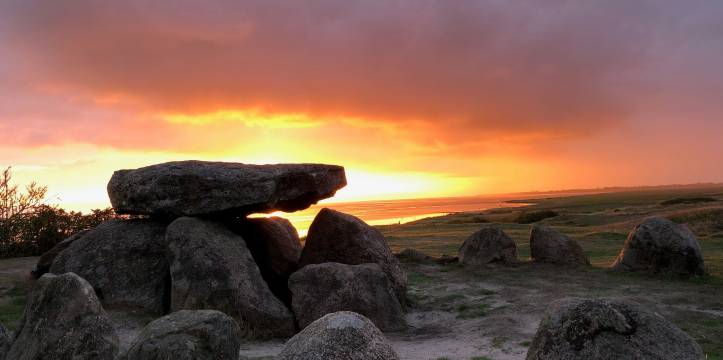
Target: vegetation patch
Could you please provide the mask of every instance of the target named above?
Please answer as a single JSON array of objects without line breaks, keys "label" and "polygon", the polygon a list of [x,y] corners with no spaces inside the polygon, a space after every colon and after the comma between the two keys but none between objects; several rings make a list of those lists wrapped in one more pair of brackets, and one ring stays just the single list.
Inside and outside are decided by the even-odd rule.
[{"label": "vegetation patch", "polygon": [[418,285],[431,280],[431,277],[422,273],[416,272],[409,272],[407,275],[407,280],[409,285]]},{"label": "vegetation patch", "polygon": [[458,315],[457,317],[461,319],[472,319],[486,316],[490,309],[490,305],[483,303],[479,303],[477,304],[462,304],[457,307]]},{"label": "vegetation patch", "polygon": [[706,203],[719,201],[717,199],[709,197],[687,197],[685,198],[676,198],[668,200],[662,201],[659,205],[666,206],[676,205],[683,204],[691,204]]},{"label": "vegetation patch", "polygon": [[21,318],[27,301],[27,293],[19,288],[14,288],[7,292],[6,292],[0,301],[0,323],[4,324],[9,330],[15,330],[18,322]]},{"label": "vegetation patch", "polygon": [[540,211],[524,211],[520,213],[516,220],[516,223],[521,224],[529,224],[533,223],[549,218],[555,217],[559,215],[557,212],[550,210],[542,210]]}]

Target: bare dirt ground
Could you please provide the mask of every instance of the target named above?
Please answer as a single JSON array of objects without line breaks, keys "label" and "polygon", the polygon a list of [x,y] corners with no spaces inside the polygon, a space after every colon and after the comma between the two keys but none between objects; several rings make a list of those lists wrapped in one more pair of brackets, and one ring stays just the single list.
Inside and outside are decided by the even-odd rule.
[{"label": "bare dirt ground", "polygon": [[[409,278],[409,297],[412,304],[407,315],[408,330],[386,335],[402,359],[524,359],[527,349],[547,305],[553,300],[565,297],[624,297],[641,303],[672,321],[692,335],[707,350],[709,359],[720,359],[723,346],[723,285],[702,280],[684,280],[641,275],[613,273],[601,268],[587,267],[572,269],[524,262],[515,265],[468,268],[457,264],[441,265],[430,263],[403,263]],[[16,290],[35,263],[36,258],[4,260],[0,265],[0,300],[7,301]],[[114,311],[108,311],[119,332],[122,349],[127,348],[140,329],[153,319],[147,316]],[[242,346],[241,359],[271,359],[283,349],[283,340],[262,342],[247,342]]]},{"label": "bare dirt ground", "polygon": [[[720,285],[673,279],[663,279],[649,276],[613,273],[601,268],[588,267],[573,269],[539,264],[522,263],[515,265],[478,268],[466,268],[459,265],[405,264],[410,280],[409,296],[413,304],[407,316],[409,327],[406,331],[386,334],[402,359],[466,359],[523,359],[546,307],[551,301],[566,297],[620,297],[639,302],[677,324],[709,349],[720,349],[723,338],[723,289]],[[242,352],[242,359],[268,359],[282,350],[281,342],[247,344]],[[720,353],[708,351],[709,359],[720,358]]]}]

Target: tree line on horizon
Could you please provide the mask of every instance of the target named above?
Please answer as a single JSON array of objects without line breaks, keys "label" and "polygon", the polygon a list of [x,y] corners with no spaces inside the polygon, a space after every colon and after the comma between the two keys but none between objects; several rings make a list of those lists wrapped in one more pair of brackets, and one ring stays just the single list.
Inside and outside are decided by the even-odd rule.
[{"label": "tree line on horizon", "polygon": [[74,234],[94,227],[105,221],[119,217],[112,208],[100,209],[95,209],[86,214],[74,211],[67,211],[56,205],[50,205],[43,203],[47,193],[47,188],[33,181],[23,189],[12,183],[12,167],[6,167],[0,175],[0,258],[5,258],[29,256],[39,256],[66,238]]}]

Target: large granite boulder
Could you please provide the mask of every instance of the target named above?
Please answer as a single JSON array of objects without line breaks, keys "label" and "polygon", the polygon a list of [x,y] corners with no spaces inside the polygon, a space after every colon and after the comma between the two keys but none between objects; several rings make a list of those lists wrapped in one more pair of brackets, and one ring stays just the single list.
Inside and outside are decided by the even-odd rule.
[{"label": "large granite boulder", "polygon": [[643,360],[703,360],[704,356],[700,346],[687,334],[658,314],[651,312],[636,304],[628,301],[607,299],[564,299],[553,302],[547,309],[527,354],[527,360],[583,360],[620,359]]},{"label": "large granite boulder", "polygon": [[0,359],[5,359],[5,356],[11,345],[12,341],[12,335],[4,325],[0,323]]},{"label": "large granite boulder", "polygon": [[399,360],[398,356],[379,329],[368,319],[361,315],[351,312],[343,311],[326,315],[308,326],[288,341],[277,359],[284,360]]},{"label": "large granite boulder", "polygon": [[111,220],[103,223],[73,242],[55,258],[50,269],[51,273],[58,274],[73,272],[82,277],[90,283],[105,306],[111,308],[123,308],[157,314],[163,314],[167,308],[167,301],[163,297],[167,296],[168,276],[168,265],[165,259],[165,224],[150,220],[138,219],[136,220]]},{"label": "large granite boulder", "polygon": [[612,265],[612,268],[617,270],[638,271],[657,273],[661,272],[682,275],[703,275],[705,271],[700,246],[696,237],[685,225],[680,225],[662,217],[653,217],[645,220],[630,233],[621,252]]},{"label": "large granite boulder", "polygon": [[345,173],[343,167],[331,165],[311,164],[252,165],[237,163],[193,161],[181,161],[154,165],[133,170],[119,170],[114,173],[108,185],[108,193],[112,204],[117,213],[175,217],[222,213],[230,213],[241,216],[247,214],[277,210],[290,212],[304,209],[324,198],[332,197],[337,190],[346,185]]},{"label": "large granite boulder", "polygon": [[65,239],[43,254],[40,257],[36,265],[35,269],[30,272],[32,276],[37,279],[46,273],[50,271],[51,266],[58,254],[67,248],[75,241],[83,237],[89,230],[85,230],[71,236]]},{"label": "large granite boulder", "polygon": [[238,359],[241,343],[241,331],[236,321],[224,313],[214,310],[180,310],[149,323],[131,344],[124,358],[130,360],[158,360],[163,359],[186,360],[219,360],[223,359],[234,360]]},{"label": "large granite boulder", "polygon": [[246,219],[234,227],[234,231],[241,235],[257,264],[263,277],[273,293],[287,304],[291,302],[291,295],[288,288],[288,277],[297,270],[302,248],[298,233],[291,223],[285,219],[277,217],[269,218],[258,218]]},{"label": "large granite boulder", "polygon": [[113,360],[118,353],[118,339],[117,334],[89,283],[75,274],[67,273],[62,275],[45,274],[38,282],[38,287],[30,297],[17,329],[14,340],[7,354],[7,359],[20,360],[63,359],[86,359]]},{"label": "large granite boulder", "polygon": [[547,226],[537,224],[532,227],[530,238],[531,257],[535,262],[546,263],[550,263],[558,265],[572,266],[589,265],[589,261],[580,245],[574,240],[562,234]]},{"label": "large granite boulder", "polygon": [[168,257],[172,282],[171,297],[171,310],[196,309],[212,309],[221,311],[237,319],[244,336],[260,338],[279,337],[289,337],[295,333],[294,319],[290,310],[270,291],[242,237],[234,233],[221,223],[196,218],[182,217],[170,224],[167,229]]},{"label": "large granite boulder", "polygon": [[399,262],[389,248],[383,235],[377,230],[354,216],[326,208],[324,208],[316,216],[310,227],[300,261],[300,266],[330,262],[335,262],[353,265],[368,263],[377,263],[388,276],[394,288],[400,303],[404,305],[406,297],[406,275]]},{"label": "large granite boulder", "polygon": [[517,252],[515,242],[508,236],[498,226],[492,225],[484,225],[481,229],[476,232],[466,239],[460,249],[459,256],[460,263],[467,265],[485,265],[491,263],[512,263],[517,262]]},{"label": "large granite boulder", "polygon": [[294,273],[289,280],[289,286],[292,292],[292,306],[299,325],[302,328],[329,313],[340,311],[352,311],[363,315],[370,319],[376,326],[386,331],[394,331],[403,329],[405,325],[404,313],[388,278],[378,264],[349,265],[337,263],[326,263],[309,265]]}]

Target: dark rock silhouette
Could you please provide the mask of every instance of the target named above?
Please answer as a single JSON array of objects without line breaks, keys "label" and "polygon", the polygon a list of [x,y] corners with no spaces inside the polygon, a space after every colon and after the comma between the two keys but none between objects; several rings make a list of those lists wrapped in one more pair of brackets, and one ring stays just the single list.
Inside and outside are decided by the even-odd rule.
[{"label": "dark rock silhouette", "polygon": [[310,227],[300,261],[300,266],[330,262],[335,262],[353,265],[368,263],[377,263],[388,276],[394,288],[400,303],[404,304],[406,293],[406,276],[399,263],[390,250],[383,235],[377,230],[354,216],[326,208],[324,208],[316,216]]},{"label": "dark rock silhouette", "polygon": [[51,266],[58,254],[67,248],[75,241],[79,239],[86,234],[89,230],[86,230],[73,235],[65,239],[43,254],[40,257],[36,265],[35,269],[31,271],[31,275],[35,278],[39,278],[46,273],[50,271]]},{"label": "dark rock silhouette", "polygon": [[343,311],[326,315],[308,326],[288,341],[277,359],[281,360],[397,360],[398,356],[379,329],[368,319],[361,315],[351,312]]},{"label": "dark rock silhouette", "polygon": [[266,281],[273,293],[287,304],[291,302],[291,295],[288,288],[288,279],[291,274],[298,269],[302,248],[297,231],[288,220],[277,217],[259,218],[246,219],[234,225],[234,231],[243,237],[257,264],[265,281]]},{"label": "dark rock silhouette", "polygon": [[168,217],[175,217],[224,213],[242,217],[247,214],[277,210],[290,212],[304,209],[324,198],[332,197],[337,190],[346,185],[344,168],[336,165],[305,164],[250,165],[237,163],[193,161],[181,161],[155,165],[133,170],[119,170],[114,173],[108,185],[108,193],[114,209],[120,214],[152,215]]},{"label": "dark rock silhouette", "polygon": [[306,266],[292,275],[289,280],[289,286],[293,295],[293,309],[300,327],[304,327],[327,314],[339,311],[352,311],[368,317],[378,328],[387,331],[394,331],[403,329],[405,325],[403,310],[397,298],[392,285],[378,264],[349,265],[337,263],[324,263]]},{"label": "dark rock silhouette", "polygon": [[17,328],[17,333],[7,354],[7,359],[29,360],[54,359],[87,359],[114,360],[118,351],[118,339],[117,334],[89,283],[75,274],[68,273],[60,275],[46,274],[38,282],[38,287],[31,296]]},{"label": "dark rock silhouette", "polygon": [[583,360],[590,359],[681,360],[704,360],[703,352],[700,347],[691,337],[656,313],[651,312],[634,303],[622,300],[593,299],[563,299],[550,304],[527,353],[527,360]]},{"label": "dark rock silhouette", "polygon": [[694,234],[684,225],[680,225],[662,217],[653,217],[645,220],[630,232],[621,252],[612,265],[614,270],[641,271],[655,273],[670,273],[680,275],[701,275],[705,273],[703,259],[698,241]]},{"label": "dark rock silhouette", "polygon": [[0,323],[0,359],[5,359],[5,356],[11,345],[12,341],[13,334],[8,331],[8,330],[4,325]]},{"label": "dark rock silhouette", "polygon": [[476,232],[466,239],[460,249],[459,261],[466,265],[484,265],[495,262],[506,263],[513,263],[517,261],[516,243],[497,226],[493,225],[483,225],[481,229]]},{"label": "dark rock silhouette", "polygon": [[124,358],[128,360],[154,360],[158,359],[195,360],[238,359],[241,343],[241,331],[235,320],[222,312],[211,310],[182,310],[155,320],[145,327],[131,345]]},{"label": "dark rock silhouette", "polygon": [[171,298],[171,310],[195,309],[212,309],[221,311],[237,319],[244,335],[257,338],[286,337],[295,334],[295,328],[293,314],[269,289],[243,239],[220,223],[196,218],[184,217],[176,220],[167,227],[168,258],[172,283]]},{"label": "dark rock silhouette", "polygon": [[531,256],[534,262],[549,263],[559,265],[572,266],[591,265],[585,254],[581,246],[574,240],[566,236],[547,226],[537,224],[532,227],[530,239]]},{"label": "dark rock silhouette", "polygon": [[50,270],[54,275],[73,271],[91,284],[106,307],[140,309],[147,312],[159,314],[164,313],[164,290],[167,281],[168,265],[165,259],[165,224],[149,220],[112,220],[103,223],[73,242],[55,258]]}]

